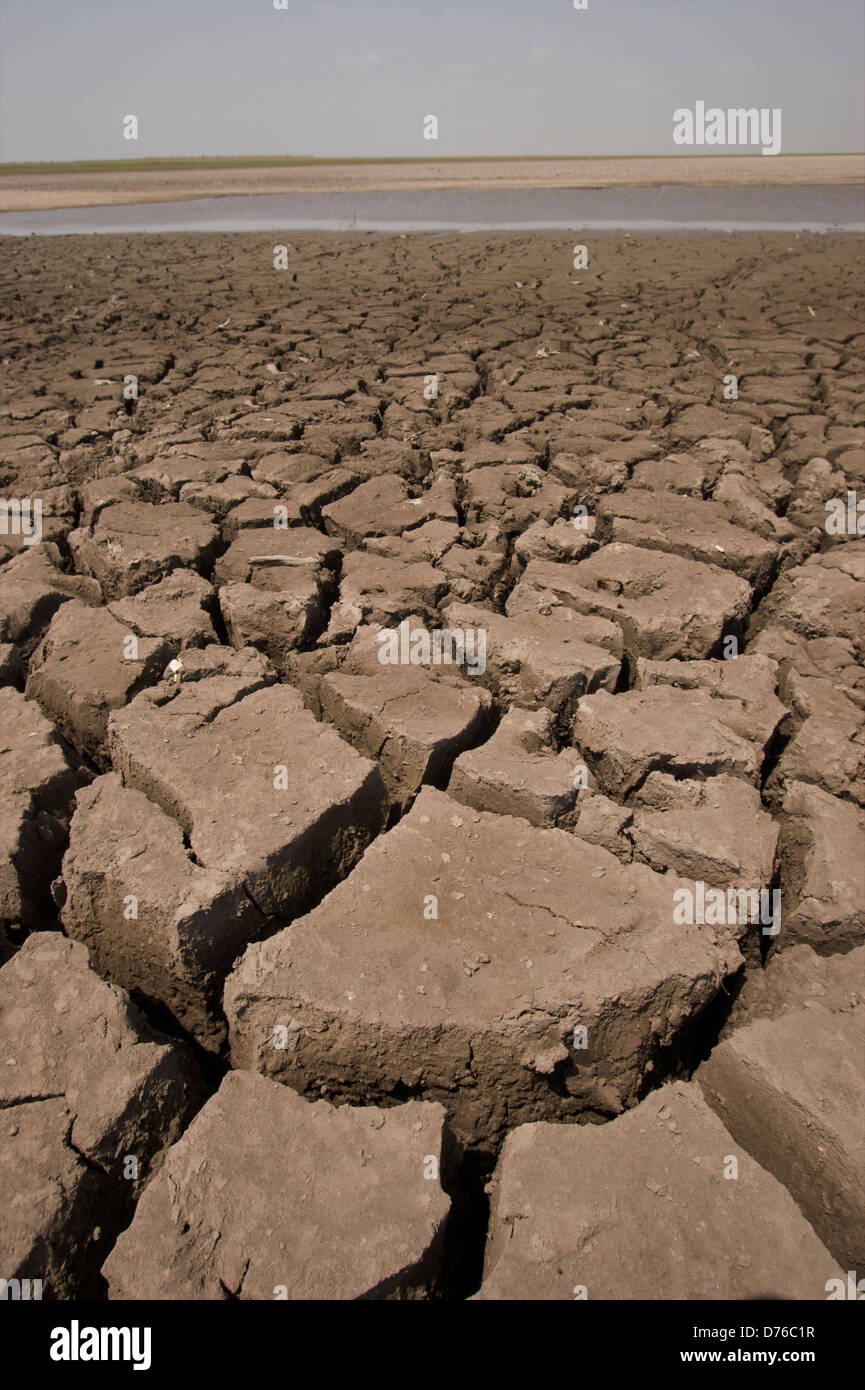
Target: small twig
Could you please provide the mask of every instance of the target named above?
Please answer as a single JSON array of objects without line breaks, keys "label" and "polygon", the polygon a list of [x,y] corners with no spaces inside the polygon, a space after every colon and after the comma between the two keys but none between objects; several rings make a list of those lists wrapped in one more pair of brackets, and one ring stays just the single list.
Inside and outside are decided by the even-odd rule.
[{"label": "small twig", "polygon": [[319,563],[318,557],[307,557],[276,555],[260,555],[250,557],[250,564],[267,563],[281,564],[293,566]]}]

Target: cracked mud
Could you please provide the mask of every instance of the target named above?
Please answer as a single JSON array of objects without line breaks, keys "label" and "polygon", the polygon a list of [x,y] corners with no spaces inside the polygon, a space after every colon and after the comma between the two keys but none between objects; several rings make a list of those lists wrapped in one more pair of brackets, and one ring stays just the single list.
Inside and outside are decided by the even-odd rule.
[{"label": "cracked mud", "polygon": [[[590,268],[574,274],[567,236],[293,236],[287,272],[273,269],[273,235],[10,240],[3,270],[0,491],[5,499],[42,499],[41,535],[0,533],[0,1170],[11,1199],[0,1218],[0,1274],[45,1282],[45,1298],[184,1299],[574,1298],[823,1299],[828,1281],[865,1266],[862,1038],[865,1033],[865,518],[865,451],[862,244],[853,236],[592,237]],[[771,917],[742,912],[742,899],[776,904]],[[826,527],[836,498],[853,524]]]}]

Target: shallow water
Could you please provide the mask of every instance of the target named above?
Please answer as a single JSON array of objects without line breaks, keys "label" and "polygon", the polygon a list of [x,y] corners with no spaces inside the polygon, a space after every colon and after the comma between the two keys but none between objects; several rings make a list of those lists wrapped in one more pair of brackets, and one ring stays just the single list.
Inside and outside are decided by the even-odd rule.
[{"label": "shallow water", "polygon": [[628,231],[632,232],[747,231],[865,232],[865,188],[861,185],[792,187],[729,187],[691,188],[677,185],[653,188],[470,190],[411,190],[209,198],[186,201],[7,213],[0,215],[0,232],[9,235],[52,235],[94,233],[245,232],[268,231],[448,232],[556,230]]}]

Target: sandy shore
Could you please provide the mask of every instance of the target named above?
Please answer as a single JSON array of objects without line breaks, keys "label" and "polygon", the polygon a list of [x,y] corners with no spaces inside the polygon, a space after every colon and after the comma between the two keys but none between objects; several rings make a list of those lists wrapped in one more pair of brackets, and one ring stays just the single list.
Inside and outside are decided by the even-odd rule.
[{"label": "sandy shore", "polygon": [[605,188],[671,185],[714,186],[764,186],[835,185],[865,182],[865,155],[783,155],[775,157],[743,156],[689,156],[633,158],[490,161],[377,164],[191,169],[97,173],[8,174],[0,177],[0,211],[27,211],[60,208],[174,201],[222,196],[291,193],[322,193],[425,189]]}]

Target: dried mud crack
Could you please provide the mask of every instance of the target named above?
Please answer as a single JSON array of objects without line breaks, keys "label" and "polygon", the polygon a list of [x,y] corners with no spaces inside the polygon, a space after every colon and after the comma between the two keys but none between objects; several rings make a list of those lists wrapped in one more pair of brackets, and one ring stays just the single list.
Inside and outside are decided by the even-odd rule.
[{"label": "dried mud crack", "polygon": [[[865,1264],[862,1042],[865,1038],[865,349],[862,239],[852,236],[593,236],[590,266],[574,277],[567,239],[534,234],[399,237],[293,234],[288,273],[274,270],[272,236],[205,235],[8,242],[2,268],[0,532],[0,1169],[11,1200],[0,1218],[0,1275],[44,1282],[45,1298],[284,1299],[648,1298],[824,1298],[827,1282]],[[11,524],[39,499],[40,534]]]}]

